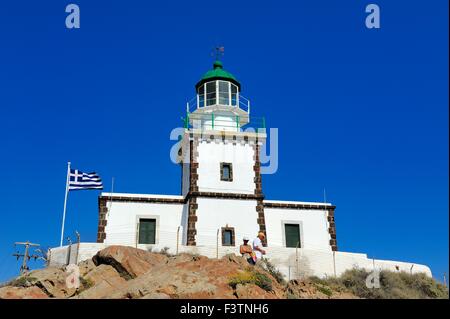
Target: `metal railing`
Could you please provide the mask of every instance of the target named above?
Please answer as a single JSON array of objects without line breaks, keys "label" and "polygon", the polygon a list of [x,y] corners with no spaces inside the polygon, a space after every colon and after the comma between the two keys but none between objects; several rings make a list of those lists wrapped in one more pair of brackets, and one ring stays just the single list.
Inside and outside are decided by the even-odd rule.
[{"label": "metal railing", "polygon": [[187,112],[186,117],[182,117],[185,129],[190,129],[190,128],[210,130],[221,129],[235,129],[238,131],[244,129],[253,128],[257,130],[261,130],[266,128],[265,117],[254,117],[246,116],[244,119],[237,115],[234,117],[224,117],[217,114],[213,112],[206,114],[199,114]]},{"label": "metal railing", "polygon": [[236,101],[232,101],[231,104],[224,104],[220,103],[220,97],[215,96],[214,98],[206,99],[203,100],[203,105],[204,106],[200,105],[199,94],[187,102],[186,109],[187,113],[191,113],[200,108],[208,107],[216,105],[227,106],[233,108],[237,107],[248,114],[250,114],[250,101],[246,98],[240,94],[237,94]]}]

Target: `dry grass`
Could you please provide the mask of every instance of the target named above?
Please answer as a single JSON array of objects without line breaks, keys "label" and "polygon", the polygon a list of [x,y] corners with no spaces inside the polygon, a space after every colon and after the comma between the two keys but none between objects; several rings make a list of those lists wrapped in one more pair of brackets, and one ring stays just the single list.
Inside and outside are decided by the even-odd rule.
[{"label": "dry grass", "polygon": [[362,269],[353,269],[347,271],[337,278],[320,279],[316,277],[311,277],[310,280],[319,284],[330,287],[330,289],[340,291],[347,291],[361,298],[376,299],[448,299],[449,296],[447,288],[432,278],[427,277],[425,274],[409,274],[405,272],[401,272],[381,271],[379,279],[380,288],[368,288],[366,285],[366,279],[370,273]]},{"label": "dry grass", "polygon": [[258,272],[251,268],[249,268],[244,271],[240,272],[236,274],[231,277],[228,283],[234,290],[238,284],[244,285],[249,284],[254,284],[267,291],[272,291],[272,282],[270,278],[266,275],[262,273]]}]

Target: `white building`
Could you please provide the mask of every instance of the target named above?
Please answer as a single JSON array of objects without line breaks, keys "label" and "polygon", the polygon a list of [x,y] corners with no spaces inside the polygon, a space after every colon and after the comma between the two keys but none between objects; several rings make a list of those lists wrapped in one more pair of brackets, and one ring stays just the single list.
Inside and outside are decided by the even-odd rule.
[{"label": "white building", "polygon": [[260,147],[266,140],[265,128],[262,120],[256,119],[257,126],[255,132],[245,131],[243,127],[253,125],[250,121],[250,103],[240,95],[240,83],[229,73],[224,70],[220,61],[215,61],[213,70],[209,71],[196,85],[197,94],[193,108],[189,104],[184,135],[180,143],[179,160],[182,167],[182,196],[133,195],[127,194],[102,194],[99,199],[100,213],[98,232],[98,241],[107,244],[120,244],[131,236],[138,245],[152,245],[172,247],[176,236],[169,236],[170,231],[175,232],[180,227],[179,237],[182,245],[193,246],[201,246],[216,245],[218,229],[220,239],[219,244],[223,246],[240,246],[243,236],[255,237],[259,230],[266,233],[267,245],[275,247],[296,247],[337,251],[337,245],[334,218],[334,208],[331,204],[296,202],[272,201],[265,200],[262,185],[260,155]]},{"label": "white building", "polygon": [[[97,245],[83,244],[77,248],[77,260],[90,257],[98,250],[107,245],[130,245],[145,249],[162,249],[166,247],[172,252],[193,251],[213,257],[237,251],[244,235],[253,239],[260,230],[266,234],[267,256],[272,259],[288,277],[291,273],[320,275],[337,274],[355,266],[369,268],[375,267],[394,270],[422,271],[432,275],[428,267],[415,264],[368,259],[366,255],[338,252],[334,214],[335,205],[324,203],[267,200],[264,195],[261,173],[260,149],[266,139],[264,119],[250,119],[250,102],[242,96],[240,83],[229,73],[224,70],[220,61],[215,61],[213,70],[206,73],[196,85],[197,94],[193,104],[188,104],[184,134],[179,143],[178,159],[182,170],[181,195],[161,195],[102,193],[99,199],[99,215]],[[54,261],[63,259],[54,248]],[[244,130],[251,125],[257,130],[252,132]]]}]

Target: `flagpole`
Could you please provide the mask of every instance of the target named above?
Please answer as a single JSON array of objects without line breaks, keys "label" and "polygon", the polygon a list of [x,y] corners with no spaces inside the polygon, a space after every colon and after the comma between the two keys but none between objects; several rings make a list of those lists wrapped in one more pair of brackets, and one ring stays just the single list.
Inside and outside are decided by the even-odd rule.
[{"label": "flagpole", "polygon": [[67,200],[69,188],[70,169],[70,162],[68,162],[67,174],[66,179],[66,186],[64,204],[63,217],[62,221],[61,238],[60,242],[60,246],[61,248],[63,244],[64,228],[65,221],[66,209]]}]

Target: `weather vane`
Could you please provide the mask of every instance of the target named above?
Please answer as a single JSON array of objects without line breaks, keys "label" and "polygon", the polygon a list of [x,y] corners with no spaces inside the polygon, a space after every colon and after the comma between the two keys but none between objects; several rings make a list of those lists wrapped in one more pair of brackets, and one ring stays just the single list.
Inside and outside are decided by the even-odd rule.
[{"label": "weather vane", "polygon": [[216,60],[220,60],[220,59],[224,54],[224,46],[216,46],[214,50],[211,54],[211,56],[215,56]]}]

